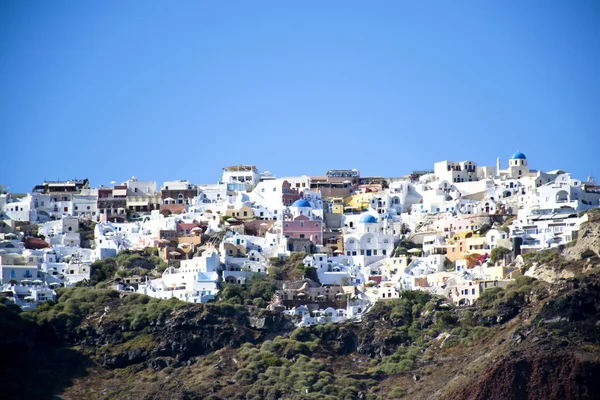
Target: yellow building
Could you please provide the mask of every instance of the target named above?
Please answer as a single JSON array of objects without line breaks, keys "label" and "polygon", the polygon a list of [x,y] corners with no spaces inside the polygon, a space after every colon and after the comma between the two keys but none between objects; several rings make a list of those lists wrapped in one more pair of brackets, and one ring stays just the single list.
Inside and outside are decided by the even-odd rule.
[{"label": "yellow building", "polygon": [[350,210],[362,212],[367,210],[374,196],[374,193],[362,193],[346,197],[343,200],[345,210],[346,209],[350,209]]},{"label": "yellow building", "polygon": [[244,204],[241,208],[237,209],[230,209],[226,210],[225,216],[232,217],[240,221],[249,221],[255,219],[255,217],[254,210],[250,207]]},{"label": "yellow building", "polygon": [[449,243],[446,255],[450,261],[454,262],[466,256],[483,255],[487,252],[486,247],[486,240],[485,236],[479,236],[470,231],[456,233]]},{"label": "yellow building", "polygon": [[339,214],[343,214],[344,212],[344,207],[343,203],[333,203],[331,206],[331,212],[334,213]]}]

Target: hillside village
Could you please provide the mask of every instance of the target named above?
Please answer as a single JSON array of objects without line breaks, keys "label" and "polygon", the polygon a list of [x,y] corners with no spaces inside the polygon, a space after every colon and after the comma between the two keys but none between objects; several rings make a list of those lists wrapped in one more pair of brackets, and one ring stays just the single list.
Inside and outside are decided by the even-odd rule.
[{"label": "hillside village", "polygon": [[[416,171],[404,177],[361,176],[358,170],[328,170],[324,176],[278,177],[249,165],[226,166],[217,184],[195,184],[185,180],[167,181],[159,188],[156,182],[133,178],[110,187],[92,187],[87,179],[42,182],[25,195],[3,191],[0,195],[0,276],[1,296],[28,311],[57,296],[59,287],[107,285],[125,293],[137,292],[159,299],[176,298],[189,303],[206,303],[216,299],[224,288],[244,285],[263,276],[276,275],[291,265],[294,280],[287,274],[271,280],[277,288],[268,301],[249,303],[291,315],[299,326],[361,319],[377,301],[398,298],[403,289],[420,290],[447,297],[458,306],[473,305],[484,291],[496,287],[503,287],[526,272],[525,254],[544,249],[565,246],[577,239],[579,227],[589,217],[582,212],[600,206],[600,188],[590,176],[585,182],[562,170],[543,172],[531,168],[524,153],[517,152],[508,159],[508,165],[479,166],[473,161],[440,161],[429,171]],[[108,276],[97,279],[104,261],[123,260]],[[143,261],[151,259],[154,268],[147,268]]]}]

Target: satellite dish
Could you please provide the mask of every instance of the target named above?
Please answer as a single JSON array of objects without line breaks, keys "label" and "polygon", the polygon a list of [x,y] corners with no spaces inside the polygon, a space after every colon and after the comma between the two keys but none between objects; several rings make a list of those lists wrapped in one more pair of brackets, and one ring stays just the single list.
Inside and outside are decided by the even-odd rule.
[{"label": "satellite dish", "polygon": [[114,181],[109,182],[112,184],[110,185],[116,185],[116,183],[118,182]]}]

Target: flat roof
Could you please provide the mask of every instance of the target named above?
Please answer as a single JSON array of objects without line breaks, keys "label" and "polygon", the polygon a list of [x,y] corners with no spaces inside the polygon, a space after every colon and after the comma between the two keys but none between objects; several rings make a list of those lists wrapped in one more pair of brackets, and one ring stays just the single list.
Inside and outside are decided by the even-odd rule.
[{"label": "flat roof", "polygon": [[242,171],[255,171],[257,170],[256,166],[252,165],[238,165],[236,166],[232,166],[224,167],[223,169],[227,171],[237,172]]}]

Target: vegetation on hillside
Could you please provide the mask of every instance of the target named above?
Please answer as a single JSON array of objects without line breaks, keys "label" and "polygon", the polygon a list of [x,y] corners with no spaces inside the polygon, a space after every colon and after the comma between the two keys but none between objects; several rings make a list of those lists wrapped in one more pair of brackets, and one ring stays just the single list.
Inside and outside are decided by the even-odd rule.
[{"label": "vegetation on hillside", "polygon": [[121,252],[115,257],[104,258],[91,264],[91,274],[88,286],[95,286],[101,283],[105,283],[115,279],[119,279],[131,276],[157,276],[163,272],[169,266],[162,258],[158,256],[158,249],[153,247],[147,247],[142,250],[137,251],[129,250],[125,250]]},{"label": "vegetation on hillside", "polygon": [[304,263],[304,259],[308,254],[304,252],[292,252],[288,258],[273,257],[269,258],[269,262],[268,275],[271,280],[276,281],[287,280],[294,281],[292,280],[310,279],[316,282],[319,282],[318,276],[315,267],[305,267]]},{"label": "vegetation on hillside", "polygon": [[229,304],[248,305],[253,305],[260,308],[265,308],[271,300],[277,288],[267,277],[256,274],[248,278],[245,285],[224,284],[217,297],[217,301]]},{"label": "vegetation on hillside", "polygon": [[[202,305],[183,303],[176,299],[158,300],[139,294],[125,294],[101,288],[104,283],[125,273],[157,273],[162,264],[154,250],[126,252],[96,264],[89,286],[58,290],[58,301],[46,303],[33,312],[22,313],[17,307],[0,302],[0,378],[5,398],[48,398],[66,389],[65,397],[92,398],[194,398],[200,396],[209,399],[306,399],[479,398],[500,399],[512,395],[523,398],[584,398],[594,392],[595,373],[600,371],[600,289],[599,258],[595,252],[583,252],[575,260],[567,261],[558,249],[524,255],[525,266],[535,263],[545,268],[573,270],[574,277],[549,283],[524,275],[506,287],[485,290],[474,306],[458,308],[447,300],[421,291],[403,291],[398,299],[377,302],[361,321],[296,328],[281,314],[262,309],[275,291],[277,279],[303,279],[315,272],[303,266],[304,253],[294,253],[287,259],[271,259],[269,276],[251,275],[245,285],[223,287],[216,302]],[[22,376],[35,381],[36,385],[22,385]]]}]

